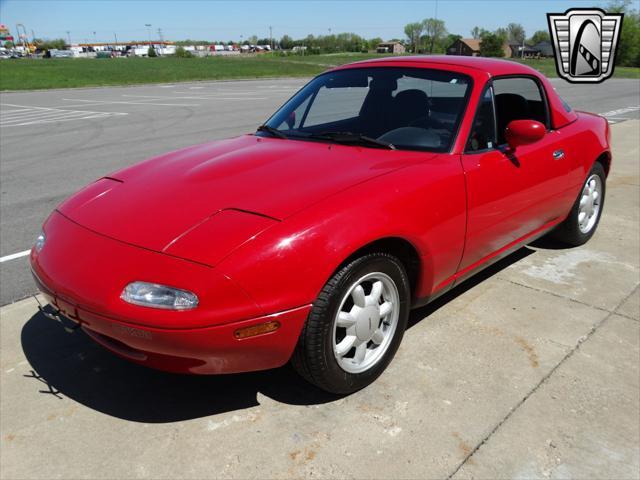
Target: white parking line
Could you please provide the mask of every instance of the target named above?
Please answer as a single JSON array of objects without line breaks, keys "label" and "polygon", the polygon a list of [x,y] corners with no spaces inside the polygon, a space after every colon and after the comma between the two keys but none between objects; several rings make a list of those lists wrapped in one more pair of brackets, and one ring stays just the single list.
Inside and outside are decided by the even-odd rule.
[{"label": "white parking line", "polygon": [[632,113],[640,111],[640,106],[630,106],[628,107],[621,108],[598,114],[606,118],[609,124],[614,124],[625,121],[631,119],[631,117],[625,115]]},{"label": "white parking line", "polygon": [[138,102],[122,101],[91,100],[73,99],[63,98],[62,100],[66,101],[77,102],[86,102],[85,106],[90,105],[100,105],[115,104],[138,105],[164,106],[177,107],[196,107],[200,104],[187,104],[165,103]]},{"label": "white parking line", "polygon": [[19,252],[12,254],[6,256],[0,257],[0,263],[1,263],[19,258],[29,255],[31,250],[24,250],[26,251]]},{"label": "white parking line", "polygon": [[21,121],[29,121],[33,119],[49,119],[58,116],[65,116],[83,114],[92,113],[94,112],[63,110],[53,109],[51,110],[36,110],[29,112],[24,112],[20,114],[6,114],[2,116],[3,123]]},{"label": "white parking line", "polygon": [[273,92],[266,92],[262,91],[258,92],[254,91],[233,91],[216,90],[212,91],[200,92],[178,91],[171,92],[177,94],[183,94],[192,95],[196,94],[200,96],[234,96],[251,95],[255,96],[256,94],[261,95],[268,93],[275,93]]},{"label": "white parking line", "polygon": [[11,127],[33,125],[43,123],[63,122],[75,120],[81,120],[114,116],[127,115],[127,113],[117,112],[101,112],[81,110],[73,110],[45,107],[25,106],[3,103],[2,106],[18,107],[21,110],[0,110],[0,127]]},{"label": "white parking line", "polygon": [[628,113],[634,112],[640,110],[640,106],[630,106],[602,113],[600,115],[607,117],[614,117]]},{"label": "white parking line", "polygon": [[[171,97],[163,96],[134,95],[123,94],[122,97],[135,98],[146,98],[158,100],[188,99],[207,100],[263,100],[267,97],[223,97],[204,94],[207,96],[169,96]],[[181,93],[180,91],[175,93]],[[143,104],[147,104],[146,102]]]}]

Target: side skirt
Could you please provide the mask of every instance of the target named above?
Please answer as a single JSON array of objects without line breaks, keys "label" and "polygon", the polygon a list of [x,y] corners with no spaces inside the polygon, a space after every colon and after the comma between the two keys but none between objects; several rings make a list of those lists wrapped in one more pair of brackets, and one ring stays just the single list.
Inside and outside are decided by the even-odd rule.
[{"label": "side skirt", "polygon": [[437,286],[431,295],[425,297],[414,299],[411,309],[419,308],[426,305],[440,297],[459,284],[470,278],[479,272],[487,268],[526,245],[533,242],[546,234],[566,219],[561,218],[549,222],[528,234],[510,243],[498,250],[460,271]]}]

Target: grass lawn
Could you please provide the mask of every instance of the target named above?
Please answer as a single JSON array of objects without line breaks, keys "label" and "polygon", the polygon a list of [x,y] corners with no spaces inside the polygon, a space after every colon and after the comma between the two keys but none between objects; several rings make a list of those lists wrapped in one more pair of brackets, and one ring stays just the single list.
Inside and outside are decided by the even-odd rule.
[{"label": "grass lawn", "polygon": [[[187,81],[271,77],[313,76],[333,66],[360,60],[384,56],[375,54],[344,54],[335,54],[279,57],[275,55],[191,58],[130,58],[108,59],[36,59],[2,60],[0,64],[0,90],[19,90],[155,83],[167,83]],[[553,58],[540,60],[528,60],[523,62],[551,77],[556,76]],[[615,78],[640,78],[640,68],[616,67]]]}]

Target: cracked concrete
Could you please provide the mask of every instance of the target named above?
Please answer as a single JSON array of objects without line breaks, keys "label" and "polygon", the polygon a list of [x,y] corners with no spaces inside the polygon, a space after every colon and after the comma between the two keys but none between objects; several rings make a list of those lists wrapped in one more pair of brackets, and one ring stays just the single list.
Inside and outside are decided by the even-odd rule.
[{"label": "cracked concrete", "polygon": [[56,324],[37,315],[33,299],[0,308],[0,478],[8,478],[369,478],[640,478],[640,289],[640,224],[639,121],[629,121],[612,126],[615,158],[603,220],[593,240],[579,249],[561,249],[549,242],[535,242],[433,304],[413,313],[409,330],[393,363],[374,385],[349,397],[335,398],[308,387],[287,368],[271,372],[221,377],[187,377],[163,374],[129,364],[107,353],[81,333],[67,335]]}]

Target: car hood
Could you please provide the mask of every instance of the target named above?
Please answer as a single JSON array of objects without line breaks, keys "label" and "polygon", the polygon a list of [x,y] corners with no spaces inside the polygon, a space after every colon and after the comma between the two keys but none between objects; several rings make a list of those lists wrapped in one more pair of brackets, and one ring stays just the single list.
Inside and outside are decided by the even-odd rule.
[{"label": "car hood", "polygon": [[[410,164],[430,158],[433,154],[421,152],[395,151],[246,135],[237,138],[194,146],[151,159],[110,175],[86,187],[61,205],[59,211],[73,221],[98,233],[138,246],[157,251],[166,251],[189,232],[216,215],[218,228],[210,225],[205,229],[214,237],[217,231],[228,233],[231,227],[220,219],[233,217],[233,224],[239,224],[238,215],[217,215],[227,210],[245,213],[247,217],[261,217],[278,222],[308,206],[351,186]],[[266,228],[265,221],[250,221]],[[257,233],[249,229],[246,233],[249,237]],[[241,242],[242,238],[234,238],[233,243]]]}]

